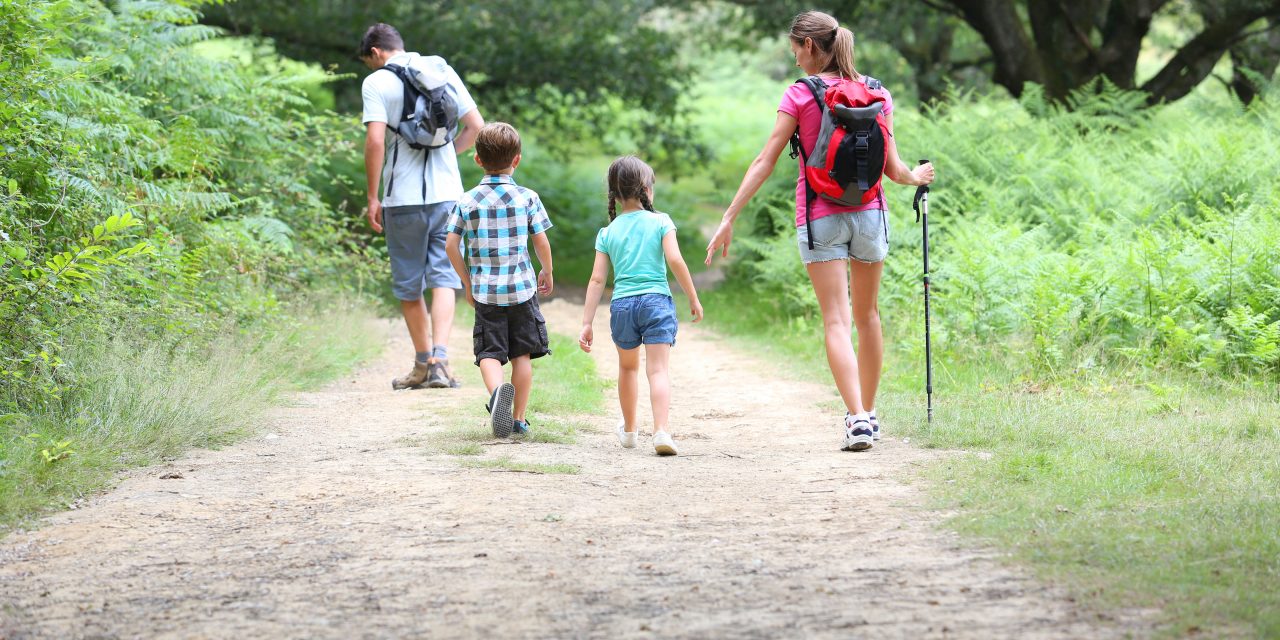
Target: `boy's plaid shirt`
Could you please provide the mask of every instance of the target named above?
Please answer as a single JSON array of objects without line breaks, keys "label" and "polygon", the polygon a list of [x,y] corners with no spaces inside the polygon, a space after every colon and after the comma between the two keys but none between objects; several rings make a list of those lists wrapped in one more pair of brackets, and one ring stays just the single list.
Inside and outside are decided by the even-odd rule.
[{"label": "boy's plaid shirt", "polygon": [[507,175],[486,175],[476,187],[465,193],[457,203],[447,223],[447,232],[461,235],[470,264],[469,268],[472,284],[472,295],[477,302],[499,306],[510,306],[525,302],[536,294],[536,278],[526,247],[529,236],[547,231],[552,225],[538,196],[534,191],[517,185],[512,177]]}]

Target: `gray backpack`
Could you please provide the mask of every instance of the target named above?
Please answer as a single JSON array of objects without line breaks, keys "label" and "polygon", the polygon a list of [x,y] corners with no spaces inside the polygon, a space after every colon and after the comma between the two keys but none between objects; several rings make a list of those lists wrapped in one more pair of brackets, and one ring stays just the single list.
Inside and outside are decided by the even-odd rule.
[{"label": "gray backpack", "polygon": [[409,65],[387,64],[383,68],[395,74],[401,81],[404,87],[403,113],[396,131],[413,149],[434,149],[442,147],[453,141],[457,129],[458,107],[456,99],[448,90],[448,76],[443,70],[443,60],[433,56],[427,59],[428,65]]},{"label": "gray backpack", "polygon": [[[411,65],[387,64],[382,68],[395,74],[401,81],[404,87],[403,110],[395,133],[404,139],[411,149],[423,149],[427,153],[450,144],[456,135],[458,116],[458,104],[454,95],[449,91],[448,80],[443,59],[434,56],[426,58],[427,65]],[[395,145],[392,158],[392,182],[388,184],[386,196],[390,196],[394,184],[394,167],[398,159],[399,145]],[[426,184],[424,179],[423,190],[425,198]]]}]

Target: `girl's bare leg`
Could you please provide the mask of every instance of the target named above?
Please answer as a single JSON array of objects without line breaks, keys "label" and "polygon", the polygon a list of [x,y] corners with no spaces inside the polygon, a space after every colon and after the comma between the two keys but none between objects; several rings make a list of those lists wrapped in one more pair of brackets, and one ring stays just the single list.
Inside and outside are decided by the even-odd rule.
[{"label": "girl's bare leg", "polygon": [[638,378],[640,362],[640,349],[636,348],[627,350],[618,348],[619,367],[618,390],[621,409],[627,432],[635,432],[637,428]]},{"label": "girl's bare leg", "polygon": [[655,433],[668,430],[669,420],[670,390],[668,368],[671,345],[665,344],[645,344],[647,374],[650,390]]}]

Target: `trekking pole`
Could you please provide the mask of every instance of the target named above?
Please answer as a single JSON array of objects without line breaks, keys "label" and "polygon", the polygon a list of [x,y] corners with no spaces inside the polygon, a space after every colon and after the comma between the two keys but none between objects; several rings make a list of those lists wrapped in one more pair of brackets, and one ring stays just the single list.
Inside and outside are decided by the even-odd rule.
[{"label": "trekking pole", "polygon": [[[922,222],[923,252],[923,260],[924,270],[923,275],[926,364],[927,422],[931,423],[933,414],[932,397],[933,386],[932,381],[929,295],[930,291],[928,227],[927,221],[929,185],[922,185],[917,187],[913,202],[917,222]],[[929,160],[919,160],[920,165],[926,164]]]}]

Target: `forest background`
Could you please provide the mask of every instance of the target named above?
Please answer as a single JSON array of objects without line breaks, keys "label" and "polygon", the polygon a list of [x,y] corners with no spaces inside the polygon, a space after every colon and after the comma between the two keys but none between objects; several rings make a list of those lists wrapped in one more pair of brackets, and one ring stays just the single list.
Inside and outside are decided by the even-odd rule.
[{"label": "forest background", "polygon": [[[780,93],[798,76],[782,33],[801,3],[548,0],[205,3],[185,0],[0,0],[0,518],[15,524],[109,483],[114,471],[239,438],[283,392],[320,383],[354,366],[382,345],[362,327],[369,314],[391,314],[384,244],[365,222],[357,89],[365,71],[352,56],[364,26],[381,19],[399,26],[411,50],[443,55],[460,71],[488,119],[515,123],[527,140],[519,180],[540,192],[553,218],[558,281],[584,282],[596,230],[606,222],[603,170],[617,153],[638,153],[661,169],[655,204],[675,217],[687,258],[693,263],[774,120]],[[1167,606],[1177,629],[1226,619],[1265,635],[1280,633],[1280,609],[1270,585],[1280,573],[1280,430],[1280,156],[1274,75],[1280,50],[1280,2],[1255,0],[1056,3],[1036,0],[843,1],[824,4],[857,34],[858,68],[884,81],[896,98],[896,134],[905,159],[930,158],[939,169],[932,199],[933,333],[940,411],[932,427],[922,419],[921,245],[907,190],[890,186],[891,247],[881,299],[889,348],[885,402],[899,431],[922,445],[990,452],[992,457],[961,457],[931,470],[941,504],[958,509],[955,527],[1009,547],[1044,572],[1083,584],[1081,592]],[[792,161],[786,156],[740,222],[724,282],[706,297],[711,325],[795,375],[824,376],[820,318],[794,247]]]}]

